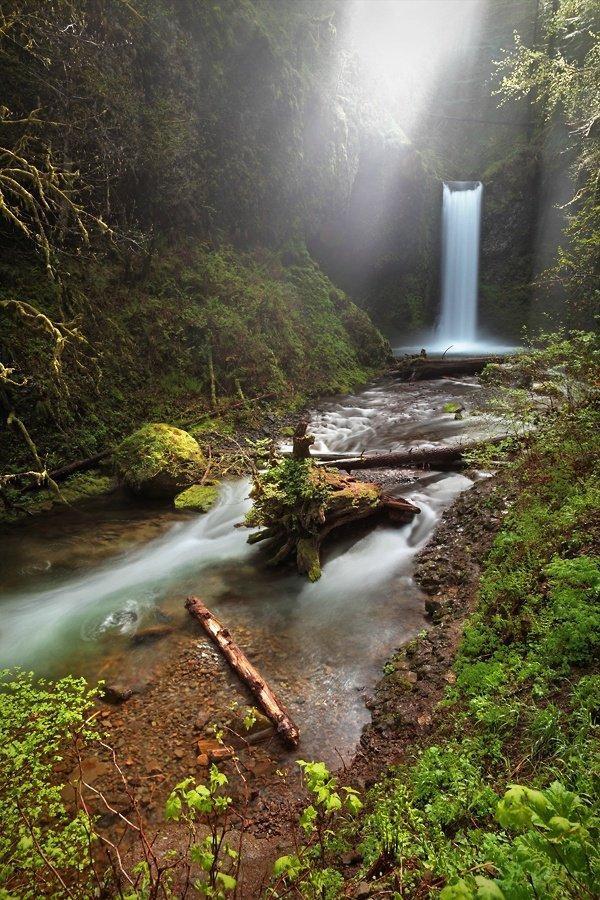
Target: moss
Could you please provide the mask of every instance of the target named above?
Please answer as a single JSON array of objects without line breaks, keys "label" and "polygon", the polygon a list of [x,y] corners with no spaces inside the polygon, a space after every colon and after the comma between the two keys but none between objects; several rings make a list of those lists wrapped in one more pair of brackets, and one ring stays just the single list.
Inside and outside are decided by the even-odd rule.
[{"label": "moss", "polygon": [[175,497],[174,504],[177,509],[181,509],[194,510],[198,512],[207,512],[214,504],[218,495],[218,488],[214,485],[193,485]]},{"label": "moss", "polygon": [[[294,268],[284,266],[277,251],[259,249],[247,254],[226,246],[216,249],[201,244],[159,244],[148,277],[125,284],[121,268],[104,258],[84,266],[74,261],[71,282],[73,293],[85,296],[96,315],[83,321],[82,332],[89,344],[77,349],[82,358],[76,363],[73,346],[65,348],[62,373],[65,388],[58,398],[47,345],[8,316],[1,335],[23,374],[35,375],[32,383],[43,385],[40,403],[15,393],[14,404],[51,469],[103,450],[146,422],[198,422],[191,430],[195,437],[211,431],[226,436],[243,421],[259,429],[262,408],[254,401],[258,396],[280,411],[303,407],[314,395],[349,390],[367,381],[388,362],[389,347],[367,318],[321,271],[305,252]],[[44,284],[44,273],[25,257],[0,266],[0,297],[27,296],[50,318],[61,318],[55,295]],[[7,428],[0,435],[0,453],[8,471],[29,467],[26,451]],[[240,386],[249,403],[222,418],[211,416],[208,353],[210,343],[220,409],[239,401]],[[101,377],[103,390],[95,389]]]},{"label": "moss", "polygon": [[189,433],[194,437],[203,435],[209,433],[214,433],[225,436],[235,436],[235,429],[233,423],[220,417],[210,417],[189,428]]},{"label": "moss", "polygon": [[[116,479],[112,476],[95,471],[91,471],[74,475],[59,486],[64,499],[70,506],[83,501],[108,494],[114,491],[117,485]],[[12,508],[6,508],[0,509],[0,524],[12,524],[32,515],[37,515],[59,508],[64,508],[62,503],[49,491],[45,489],[34,493],[15,494],[12,498],[16,505]]]},{"label": "moss", "polygon": [[199,444],[189,433],[164,423],[152,423],[144,426],[124,440],[115,451],[114,458],[116,471],[125,484],[134,491],[157,497],[173,496],[198,481],[205,469],[205,459]]},{"label": "moss", "polygon": [[297,565],[299,573],[305,573],[310,581],[314,582],[320,579],[321,575],[321,569],[318,546],[313,537],[299,539],[297,543]]},{"label": "moss", "polygon": [[61,492],[63,496],[68,503],[75,503],[87,499],[108,494],[114,491],[116,487],[116,480],[113,476],[93,471],[75,474],[61,486]]}]

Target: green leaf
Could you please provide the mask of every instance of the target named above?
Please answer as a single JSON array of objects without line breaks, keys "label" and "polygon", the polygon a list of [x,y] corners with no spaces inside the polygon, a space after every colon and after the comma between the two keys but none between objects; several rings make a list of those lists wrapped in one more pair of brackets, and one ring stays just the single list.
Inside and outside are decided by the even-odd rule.
[{"label": "green leaf", "polygon": [[179,820],[182,810],[182,802],[180,796],[174,792],[173,792],[166,801],[165,812],[165,816],[167,820]]},{"label": "green leaf", "polygon": [[314,830],[314,822],[317,817],[317,811],[314,806],[310,805],[302,812],[299,821],[300,827],[308,834]]},{"label": "green leaf", "polygon": [[275,876],[279,876],[284,875],[291,878],[295,878],[299,874],[301,867],[301,862],[298,856],[294,855],[286,855],[276,859],[274,866],[274,872]]},{"label": "green leaf", "polygon": [[440,900],[474,900],[475,895],[471,889],[463,879],[461,879],[453,884],[446,886],[440,893]]},{"label": "green leaf", "polygon": [[477,892],[476,896],[482,900],[505,900],[505,895],[499,887],[496,882],[481,876],[476,876],[475,881],[477,885]]},{"label": "green leaf", "polygon": [[363,806],[363,804],[359,797],[353,794],[349,794],[345,800],[346,806],[352,815],[356,815],[360,810]]},{"label": "green leaf", "polygon": [[237,882],[235,878],[232,876],[222,872],[218,872],[216,876],[217,881],[221,883],[225,891],[230,892],[235,890]]}]

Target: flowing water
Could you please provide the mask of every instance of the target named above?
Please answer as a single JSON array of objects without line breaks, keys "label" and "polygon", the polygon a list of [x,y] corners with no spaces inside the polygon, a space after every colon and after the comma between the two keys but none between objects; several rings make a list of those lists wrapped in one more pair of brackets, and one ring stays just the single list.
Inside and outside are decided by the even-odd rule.
[{"label": "flowing water", "polygon": [[476,340],[479,250],[482,189],[482,182],[447,182],[443,187],[442,232],[442,288],[441,313],[438,328],[438,338],[441,344],[452,345],[457,350],[474,345]]},{"label": "flowing water", "polygon": [[[119,677],[142,680],[174,652],[182,639],[204,641],[182,606],[187,593],[199,594],[252,652],[253,661],[281,694],[302,729],[302,752],[327,758],[326,747],[350,753],[368,716],[362,694],[372,687],[388,654],[423,628],[423,597],[411,577],[413,557],[430,537],[443,509],[472,482],[460,474],[441,474],[424,484],[409,484],[402,493],[421,508],[421,514],[404,527],[384,525],[351,533],[326,549],[322,579],[313,585],[291,571],[265,569],[260,548],[246,544],[247,530],[235,527],[249,507],[247,480],[224,483],[217,506],[206,515],[183,514],[160,507],[141,506],[119,495],[15,527],[1,536],[3,565],[0,577],[0,665],[23,665],[54,676],[68,672],[81,673],[91,679]],[[384,449],[449,440],[482,427],[474,416],[460,421],[442,410],[449,401],[469,407],[479,389],[474,379],[407,384],[394,381],[373,385],[358,394],[325,402],[312,416],[318,450]],[[147,626],[170,622],[175,631],[156,644],[136,643],[135,636]]]}]

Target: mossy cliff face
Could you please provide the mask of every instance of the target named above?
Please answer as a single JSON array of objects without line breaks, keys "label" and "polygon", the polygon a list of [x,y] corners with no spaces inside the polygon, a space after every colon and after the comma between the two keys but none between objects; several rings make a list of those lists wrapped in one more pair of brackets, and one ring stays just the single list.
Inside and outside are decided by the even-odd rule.
[{"label": "mossy cliff face", "polygon": [[[95,314],[82,320],[80,331],[87,342],[77,345],[78,359],[68,344],[63,353],[60,385],[52,374],[51,343],[41,334],[35,340],[10,315],[0,313],[0,347],[8,346],[20,372],[28,374],[39,398],[30,392],[15,393],[15,405],[51,469],[105,449],[146,421],[162,421],[188,425],[204,419],[211,406],[210,355],[212,359],[218,403],[227,406],[229,397],[238,402],[240,388],[248,402],[260,396],[282,408],[296,407],[317,394],[347,391],[368,380],[388,363],[390,347],[365,314],[325,276],[301,245],[278,252],[263,249],[244,254],[228,246],[217,249],[183,243],[176,246],[160,245],[147,273],[124,279],[122,267],[106,260],[73,269],[72,284]],[[56,293],[28,258],[0,265],[0,296],[27,296],[52,319],[61,319]],[[15,468],[29,468],[26,453],[14,434],[7,429],[0,430],[0,456]]]},{"label": "mossy cliff face", "polygon": [[514,339],[519,339],[521,329],[528,321],[531,293],[533,231],[535,226],[535,160],[531,151],[523,149],[514,152],[488,168],[483,174],[484,191],[481,242],[479,318],[481,326],[495,334]]},{"label": "mossy cliff face", "polygon": [[117,473],[126,486],[137,493],[156,498],[171,497],[189,487],[201,478],[206,468],[205,458],[196,440],[185,431],[163,423],[157,423],[144,426],[122,442],[115,451],[114,460]]}]

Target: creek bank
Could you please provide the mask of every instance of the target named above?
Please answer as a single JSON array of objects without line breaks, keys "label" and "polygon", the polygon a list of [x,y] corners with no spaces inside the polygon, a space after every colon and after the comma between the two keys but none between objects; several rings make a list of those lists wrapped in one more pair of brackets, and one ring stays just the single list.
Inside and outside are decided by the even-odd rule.
[{"label": "creek bank", "polygon": [[436,707],[447,685],[455,682],[452,667],[465,621],[475,607],[480,575],[485,558],[510,503],[506,488],[494,476],[477,482],[463,494],[444,512],[432,539],[418,556],[413,576],[426,596],[425,605],[430,624],[426,631],[400,649],[385,665],[384,673],[367,702],[372,718],[362,733],[359,748],[349,769],[355,786],[370,787],[387,767],[401,762],[407,750],[429,740],[434,732],[444,726]]}]

